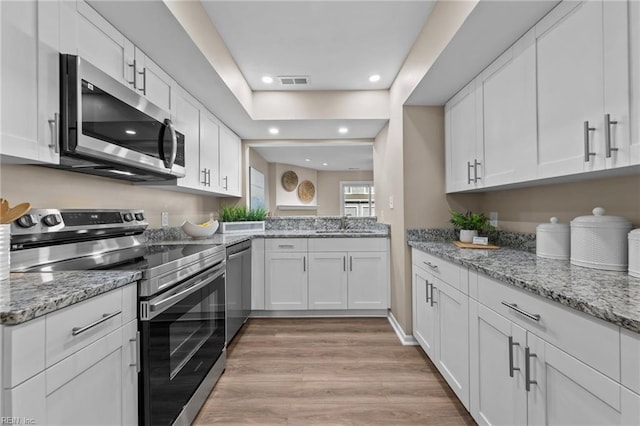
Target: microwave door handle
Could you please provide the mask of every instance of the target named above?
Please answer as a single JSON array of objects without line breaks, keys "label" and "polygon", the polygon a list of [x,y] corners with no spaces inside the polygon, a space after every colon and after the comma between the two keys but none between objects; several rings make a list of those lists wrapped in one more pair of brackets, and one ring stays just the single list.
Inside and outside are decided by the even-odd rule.
[{"label": "microwave door handle", "polygon": [[167,119],[166,121],[169,129],[171,133],[172,141],[172,148],[170,160],[169,164],[167,168],[171,169],[174,165],[177,154],[178,145],[177,140],[177,136],[174,125],[171,121],[172,120]]}]

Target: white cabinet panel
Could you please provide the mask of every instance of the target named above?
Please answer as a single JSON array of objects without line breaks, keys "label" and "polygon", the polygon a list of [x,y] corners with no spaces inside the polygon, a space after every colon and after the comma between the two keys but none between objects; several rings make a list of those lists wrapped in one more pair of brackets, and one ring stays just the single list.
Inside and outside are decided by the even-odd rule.
[{"label": "white cabinet panel", "polygon": [[135,47],[136,71],[136,90],[143,95],[153,103],[166,111],[171,111],[172,103],[172,79],[156,64],[139,49]]},{"label": "white cabinet panel", "polygon": [[174,123],[177,129],[184,134],[185,140],[185,164],[186,174],[184,178],[177,179],[177,185],[189,188],[197,189],[201,186],[205,178],[204,174],[200,172],[199,166],[200,158],[200,132],[201,120],[199,107],[195,99],[187,93],[175,86],[173,93],[174,93],[174,104],[173,117]]},{"label": "white cabinet panel", "polygon": [[388,257],[388,253],[376,252],[348,252],[348,267],[349,275],[348,298],[348,309],[387,309],[389,304],[388,299],[388,282],[389,278]]},{"label": "white cabinet panel", "polygon": [[265,238],[257,238],[251,241],[252,278],[251,299],[252,304],[251,309],[256,310],[261,310],[265,309]]},{"label": "white cabinet panel", "polygon": [[267,252],[265,260],[266,261],[265,272],[265,309],[270,310],[289,310],[294,309],[299,310],[303,310],[307,309],[308,303],[308,270],[307,257],[306,253],[276,252]]},{"label": "white cabinet panel", "polygon": [[45,317],[40,317],[22,324],[4,327],[2,337],[2,358],[12,361],[3,365],[2,380],[2,385],[6,387],[13,387],[34,376],[45,368]]},{"label": "white cabinet panel", "polygon": [[629,4],[629,33],[630,69],[630,86],[631,106],[630,115],[631,119],[630,162],[633,164],[640,164],[640,2],[632,1]]},{"label": "white cabinet panel", "polygon": [[138,373],[140,369],[139,360],[140,355],[139,350],[139,335],[137,331],[137,321],[133,320],[126,324],[122,329],[122,390],[121,394],[122,404],[122,424],[134,426],[138,424]]},{"label": "white cabinet panel", "polygon": [[36,425],[50,424],[47,422],[46,381],[45,373],[43,372],[16,387],[11,389],[3,389],[2,414],[3,417],[15,417],[33,420]]},{"label": "white cabinet panel", "polygon": [[412,269],[413,305],[413,335],[423,349],[432,360],[436,359],[436,329],[437,325],[436,316],[436,311],[430,302],[430,292],[433,279],[430,274],[417,267],[414,265]]},{"label": "white cabinet panel", "polygon": [[220,171],[219,167],[220,161],[220,128],[217,121],[211,114],[206,111],[201,111],[200,144],[200,154],[199,171],[200,175],[204,180],[206,189],[211,191],[220,192]]},{"label": "white cabinet panel", "polygon": [[241,159],[241,139],[225,127],[220,127],[220,185],[222,192],[232,195],[240,196],[240,181]]},{"label": "white cabinet panel", "polygon": [[309,253],[309,309],[346,309],[348,305],[348,275],[346,266],[347,260],[347,253],[334,252],[320,253]]}]

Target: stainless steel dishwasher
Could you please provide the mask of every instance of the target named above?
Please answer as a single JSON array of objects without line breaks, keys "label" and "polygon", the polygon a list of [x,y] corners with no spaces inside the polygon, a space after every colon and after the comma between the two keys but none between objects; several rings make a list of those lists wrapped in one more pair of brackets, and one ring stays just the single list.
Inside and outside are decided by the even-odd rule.
[{"label": "stainless steel dishwasher", "polygon": [[250,313],[251,307],[251,241],[247,240],[227,247],[226,251],[227,257],[227,270],[226,289],[227,305],[226,338],[228,344],[231,341],[246,321]]}]

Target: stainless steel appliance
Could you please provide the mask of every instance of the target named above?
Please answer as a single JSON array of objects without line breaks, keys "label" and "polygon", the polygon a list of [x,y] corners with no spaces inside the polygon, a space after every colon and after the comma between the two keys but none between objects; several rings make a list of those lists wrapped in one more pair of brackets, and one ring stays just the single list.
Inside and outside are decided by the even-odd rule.
[{"label": "stainless steel appliance", "polygon": [[141,369],[139,375],[140,425],[189,424],[195,417],[207,396],[224,370],[226,359],[225,349],[226,311],[225,300],[226,254],[224,246],[208,244],[147,245],[142,233],[148,224],[142,210],[71,210],[35,209],[12,225],[11,254],[11,271],[114,270],[141,270],[143,275],[138,288]]},{"label": "stainless steel appliance", "polygon": [[251,307],[251,241],[245,241],[227,247],[227,285],[226,289],[227,299],[227,343],[231,341],[246,321],[250,313]]},{"label": "stainless steel appliance", "polygon": [[82,58],[73,55],[61,54],[61,107],[59,137],[60,165],[55,167],[91,174],[134,181],[155,181],[172,179],[185,176],[185,139],[183,134],[176,130],[170,119],[170,114],[150,102],[143,96],[109,76]]}]

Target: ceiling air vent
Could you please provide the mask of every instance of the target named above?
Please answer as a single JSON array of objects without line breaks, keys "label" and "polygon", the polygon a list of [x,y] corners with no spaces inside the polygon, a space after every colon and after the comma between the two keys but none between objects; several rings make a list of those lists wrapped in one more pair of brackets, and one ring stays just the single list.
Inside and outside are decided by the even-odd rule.
[{"label": "ceiling air vent", "polygon": [[307,85],[309,84],[309,80],[307,76],[278,76],[278,78],[281,84],[287,86],[294,86]]}]

